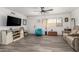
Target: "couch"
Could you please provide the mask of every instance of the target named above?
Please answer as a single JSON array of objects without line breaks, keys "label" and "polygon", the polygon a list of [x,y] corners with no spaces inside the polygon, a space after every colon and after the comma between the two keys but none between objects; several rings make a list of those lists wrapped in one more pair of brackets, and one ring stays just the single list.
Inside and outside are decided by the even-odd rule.
[{"label": "couch", "polygon": [[75,27],[75,28],[70,31],[71,32],[65,32],[64,30],[63,35],[63,39],[68,43],[70,47],[74,49],[75,51],[79,51],[79,27]]}]

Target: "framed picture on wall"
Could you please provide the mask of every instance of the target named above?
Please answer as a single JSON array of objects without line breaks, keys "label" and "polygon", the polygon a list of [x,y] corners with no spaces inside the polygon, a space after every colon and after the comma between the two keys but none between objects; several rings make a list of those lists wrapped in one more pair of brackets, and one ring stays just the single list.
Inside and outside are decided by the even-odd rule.
[{"label": "framed picture on wall", "polygon": [[25,19],[23,19],[23,25],[26,25],[27,24],[27,20]]},{"label": "framed picture on wall", "polygon": [[68,20],[68,17],[65,17],[65,22],[68,22],[69,18]]}]

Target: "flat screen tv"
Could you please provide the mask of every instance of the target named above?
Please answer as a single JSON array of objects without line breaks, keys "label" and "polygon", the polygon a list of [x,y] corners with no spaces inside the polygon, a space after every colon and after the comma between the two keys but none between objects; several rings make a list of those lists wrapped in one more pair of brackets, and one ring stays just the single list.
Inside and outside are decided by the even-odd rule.
[{"label": "flat screen tv", "polygon": [[21,20],[22,19],[18,18],[11,16],[7,16],[7,26],[21,26]]}]

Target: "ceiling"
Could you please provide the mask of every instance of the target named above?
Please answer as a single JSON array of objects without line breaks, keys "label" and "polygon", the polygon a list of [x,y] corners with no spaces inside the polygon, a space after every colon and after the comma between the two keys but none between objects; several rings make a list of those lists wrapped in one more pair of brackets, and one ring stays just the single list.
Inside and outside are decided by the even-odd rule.
[{"label": "ceiling", "polygon": [[[41,15],[40,10],[41,12],[41,8],[39,7],[5,7],[7,8],[15,11],[23,14],[27,16],[36,15]],[[53,11],[50,11],[46,13],[47,15],[51,14],[55,14],[64,13],[71,12],[79,7],[45,7],[45,10],[49,9],[53,9]]]}]

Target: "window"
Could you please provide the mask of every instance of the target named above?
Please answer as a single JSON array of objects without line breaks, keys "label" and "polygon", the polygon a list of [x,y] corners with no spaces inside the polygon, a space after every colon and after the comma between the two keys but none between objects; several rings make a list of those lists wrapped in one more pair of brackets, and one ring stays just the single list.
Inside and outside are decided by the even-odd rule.
[{"label": "window", "polygon": [[50,19],[47,20],[47,25],[48,27],[53,26],[62,26],[63,24],[62,17],[58,18]]},{"label": "window", "polygon": [[61,16],[60,18],[57,19],[57,24],[55,25],[59,26],[62,26],[63,25],[63,21]]},{"label": "window", "polygon": [[56,19],[48,19],[47,24],[47,26],[56,26]]}]

